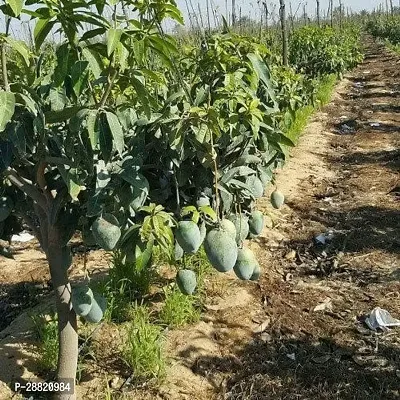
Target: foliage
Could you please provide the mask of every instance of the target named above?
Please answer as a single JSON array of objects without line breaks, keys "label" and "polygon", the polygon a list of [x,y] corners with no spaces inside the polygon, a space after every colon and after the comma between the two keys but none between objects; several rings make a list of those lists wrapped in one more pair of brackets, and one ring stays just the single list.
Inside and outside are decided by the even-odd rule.
[{"label": "foliage", "polygon": [[54,371],[57,366],[58,353],[59,347],[57,333],[58,335],[57,319],[54,314],[49,316],[45,315],[32,315],[31,318],[34,323],[39,343],[39,366],[46,373]]},{"label": "foliage", "polygon": [[156,271],[153,263],[149,263],[146,267],[142,268],[136,263],[125,259],[120,252],[114,253],[108,276],[106,279],[98,284],[99,289],[107,299],[108,305],[105,314],[105,319],[108,321],[123,322],[131,319],[132,304],[136,301],[140,299],[149,292],[150,286],[154,280],[156,275]]},{"label": "foliage", "polygon": [[159,317],[161,323],[173,328],[180,327],[186,324],[197,322],[200,318],[200,311],[198,307],[198,301],[197,296],[189,296],[182,293],[176,288],[165,287],[164,289],[165,297],[163,306],[160,312]]},{"label": "foliage", "polygon": [[[163,32],[162,23],[168,19],[180,24],[184,22],[174,0],[147,1],[139,0],[54,1],[40,0],[27,2],[32,8],[25,8],[22,0],[6,1],[1,10],[6,16],[6,32],[0,36],[0,45],[4,60],[0,98],[0,195],[9,206],[3,208],[2,235],[9,236],[24,221],[37,236],[49,262],[52,279],[57,285],[69,287],[68,268],[71,263],[68,242],[78,229],[107,251],[116,251],[108,282],[101,288],[110,304],[105,316],[110,320],[133,318],[124,359],[139,376],[160,376],[163,366],[159,342],[160,332],[149,320],[148,312],[142,307],[132,309],[131,304],[147,292],[154,276],[153,254],[162,254],[165,260],[172,262],[176,235],[183,222],[207,227],[207,254],[222,271],[232,269],[235,263],[233,258],[225,266],[225,256],[233,256],[236,248],[233,237],[221,238],[218,223],[225,216],[248,215],[254,210],[256,201],[273,177],[273,171],[285,161],[288,146],[294,146],[289,131],[300,109],[314,103],[318,78],[330,73],[340,74],[361,60],[357,32],[351,27],[339,33],[329,28],[306,27],[295,32],[291,42],[291,55],[294,68],[282,68],[279,56],[266,45],[276,46],[276,41],[268,35],[252,36],[233,32],[225,25],[222,32],[209,32],[198,47],[196,40],[188,40],[180,49],[175,38]],[[9,32],[9,18],[18,18],[21,13],[29,15],[34,23],[34,49],[12,38]],[[173,321],[185,319],[192,313],[188,298],[178,307],[180,293],[167,293],[166,320]],[[77,333],[72,328],[76,314],[68,313],[69,322],[60,328],[69,330],[69,340]],[[59,32],[61,40],[57,45],[47,42],[51,32]],[[211,205],[196,205],[199,198],[207,198]],[[70,301],[66,290],[59,305]],[[203,236],[189,249],[196,250]],[[217,250],[213,237],[221,239]],[[203,290],[203,280],[199,278],[199,291]],[[103,314],[100,308],[93,321]],[[11,231],[3,232],[6,226],[13,226]],[[67,312],[60,305],[58,312]]]},{"label": "foliage", "polygon": [[290,63],[295,66],[298,71],[312,77],[319,77],[329,74],[341,74],[348,69],[352,68],[362,61],[363,58],[359,43],[359,33],[355,27],[350,26],[338,31],[330,27],[324,27],[306,26],[296,30],[293,34],[290,44]]},{"label": "foliage", "polygon": [[303,131],[310,117],[317,108],[327,104],[330,100],[335,85],[337,81],[337,76],[334,74],[325,76],[318,82],[315,95],[315,105],[310,104],[297,110],[293,122],[288,126],[287,130],[287,134],[291,140],[295,143],[297,143],[298,139]]},{"label": "foliage", "polygon": [[395,16],[387,17],[380,16],[378,17],[372,18],[367,22],[366,27],[367,31],[372,35],[377,38],[383,39],[387,39],[391,44],[396,45],[400,44],[400,20],[399,16]]},{"label": "foliage", "polygon": [[132,321],[128,327],[125,335],[124,333],[124,347],[122,353],[122,357],[124,361],[130,368],[136,380],[151,379],[160,379],[164,376],[166,363],[163,351],[163,339],[160,327],[150,322],[150,315],[148,309],[144,306],[136,306],[133,310],[132,317]]}]

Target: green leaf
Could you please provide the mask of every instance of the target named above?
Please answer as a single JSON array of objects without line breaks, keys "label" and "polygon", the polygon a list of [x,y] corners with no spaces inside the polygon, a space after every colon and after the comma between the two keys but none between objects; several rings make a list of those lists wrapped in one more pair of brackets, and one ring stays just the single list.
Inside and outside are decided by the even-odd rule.
[{"label": "green leaf", "polygon": [[80,39],[80,41],[85,41],[92,38],[103,35],[106,31],[106,28],[99,28],[95,29],[85,32]]},{"label": "green leaf", "polygon": [[56,22],[55,20],[45,19],[39,19],[36,24],[36,25],[34,29],[34,36],[35,46],[38,51],[44,41]]},{"label": "green leaf", "polygon": [[25,94],[20,92],[15,95],[18,97],[20,97],[25,104],[27,108],[32,114],[36,116],[37,114],[37,106],[35,102],[31,97],[30,95],[25,95]]},{"label": "green leaf", "polygon": [[122,128],[118,118],[115,114],[110,112],[106,112],[106,116],[107,120],[113,139],[116,148],[121,157],[124,149],[124,136]]},{"label": "green leaf", "polygon": [[93,150],[97,149],[99,142],[100,133],[99,128],[98,112],[96,111],[90,111],[87,115],[87,127],[89,139]]},{"label": "green leaf", "polygon": [[128,62],[127,64],[129,53],[125,46],[120,42],[117,46],[115,50],[116,60],[117,66],[118,64],[121,72],[123,72],[128,66]]},{"label": "green leaf", "polygon": [[89,64],[90,69],[96,79],[98,79],[100,76],[102,72],[103,68],[101,58],[97,52],[87,47],[82,49],[82,54],[85,59]]},{"label": "green leaf", "polygon": [[69,107],[59,111],[51,111],[45,112],[45,117],[46,123],[58,123],[63,122],[68,120],[78,113],[78,112],[85,107],[82,106],[72,106],[74,107]]},{"label": "green leaf", "polygon": [[18,17],[20,14],[22,10],[24,4],[24,0],[6,0],[6,4],[8,4],[11,8],[12,9],[15,16]]},{"label": "green leaf", "polygon": [[53,82],[56,87],[60,86],[63,84],[66,77],[68,73],[69,55],[69,46],[67,42],[57,48],[56,53],[57,63],[54,71],[53,78]]},{"label": "green leaf", "polygon": [[62,90],[54,88],[50,88],[49,98],[50,102],[52,111],[59,111],[64,109],[68,100],[65,94]]},{"label": "green leaf", "polygon": [[4,131],[5,128],[8,123],[11,119],[14,113],[15,109],[15,105],[16,101],[14,93],[10,92],[2,91],[0,91],[0,132]]},{"label": "green leaf", "polygon": [[68,191],[70,195],[73,200],[77,200],[78,196],[81,191],[81,185],[79,185],[77,177],[77,170],[75,169],[71,169],[68,171],[67,178],[67,182]]},{"label": "green leaf", "polygon": [[217,219],[217,215],[216,213],[210,206],[206,205],[207,206],[203,206],[199,207],[199,209],[200,213],[205,215],[209,217],[214,221],[218,220]]},{"label": "green leaf", "polygon": [[71,79],[73,87],[73,89],[77,97],[79,97],[83,91],[87,82],[88,78],[88,69],[87,69],[89,64],[88,61],[77,61],[72,68],[71,73]]},{"label": "green leaf", "polygon": [[268,91],[268,93],[272,101],[276,102],[275,90],[274,89],[271,82],[268,68],[264,61],[257,55],[253,53],[249,53],[247,56],[251,62],[251,63],[259,78],[265,85]]},{"label": "green leaf", "polygon": [[26,44],[22,41],[16,40],[9,36],[8,36],[4,38],[8,44],[23,57],[24,60],[26,65],[29,66],[30,62],[29,58],[30,58],[28,46],[27,48]]},{"label": "green leaf", "polygon": [[110,28],[107,33],[107,53],[109,58],[115,50],[117,46],[120,42],[121,36],[124,30],[120,29]]},{"label": "green leaf", "polygon": [[113,148],[113,139],[112,134],[109,127],[106,115],[103,113],[99,115],[99,138],[100,150],[103,156],[105,163],[108,163],[111,159]]},{"label": "green leaf", "polygon": [[138,97],[140,101],[143,105],[144,111],[146,115],[146,116],[149,120],[151,117],[151,111],[149,98],[150,94],[148,92],[146,88],[139,79],[132,77],[131,81],[134,88],[137,93]]}]

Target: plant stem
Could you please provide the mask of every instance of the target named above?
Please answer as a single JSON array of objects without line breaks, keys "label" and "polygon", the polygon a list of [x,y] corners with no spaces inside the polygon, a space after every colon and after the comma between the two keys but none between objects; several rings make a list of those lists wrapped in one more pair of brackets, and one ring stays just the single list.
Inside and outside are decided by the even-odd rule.
[{"label": "plant stem", "polygon": [[111,93],[113,85],[118,73],[117,69],[115,69],[113,73],[113,74],[109,80],[106,91],[104,93],[101,99],[99,104],[99,108],[100,108],[104,107]]},{"label": "plant stem", "polygon": [[[1,47],[2,70],[2,71],[4,87],[6,91],[10,91],[10,87],[8,79],[7,61],[6,48],[5,43],[3,40]],[[5,35],[8,36],[11,19],[9,16],[6,16],[6,28]]]}]

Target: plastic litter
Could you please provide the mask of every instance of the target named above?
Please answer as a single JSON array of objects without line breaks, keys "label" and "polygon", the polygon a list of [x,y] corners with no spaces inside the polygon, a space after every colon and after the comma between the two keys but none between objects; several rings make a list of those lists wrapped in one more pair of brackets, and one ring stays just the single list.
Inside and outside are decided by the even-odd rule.
[{"label": "plastic litter", "polygon": [[379,127],[380,125],[380,123],[374,122],[370,123],[370,126],[373,127]]},{"label": "plastic litter", "polygon": [[333,231],[328,231],[328,232],[320,234],[314,237],[314,239],[317,244],[321,244],[325,245],[328,242],[332,240],[334,236]]},{"label": "plastic litter", "polygon": [[23,243],[28,242],[34,239],[34,236],[26,232],[23,232],[18,235],[14,235],[11,237],[11,241],[14,242],[21,242]]},{"label": "plastic litter", "polygon": [[388,311],[379,307],[377,307],[372,310],[370,314],[365,320],[366,325],[372,330],[376,331],[378,328],[382,330],[387,330],[391,327],[396,327],[400,326],[400,320],[392,317]]}]

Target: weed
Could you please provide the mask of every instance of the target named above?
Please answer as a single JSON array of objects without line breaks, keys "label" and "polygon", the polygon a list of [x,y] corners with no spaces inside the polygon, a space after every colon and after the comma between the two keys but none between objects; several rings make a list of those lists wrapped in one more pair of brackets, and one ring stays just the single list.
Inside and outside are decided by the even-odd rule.
[{"label": "weed", "polygon": [[58,326],[57,319],[54,313],[47,316],[43,314],[37,315],[31,315],[31,318],[35,326],[36,333],[39,341],[39,352],[40,356],[39,361],[39,367],[42,371],[47,373],[52,372],[57,368],[59,346],[58,339]]},{"label": "weed", "polygon": [[204,281],[206,276],[211,274],[216,271],[212,267],[206,255],[203,245],[197,253],[192,255],[186,253],[183,259],[177,262],[177,266],[180,270],[180,268],[190,269],[196,272],[197,278],[197,293],[202,297],[205,293],[205,286]]},{"label": "weed", "polygon": [[161,323],[173,328],[179,327],[191,323],[199,321],[200,317],[200,311],[198,305],[198,296],[188,296],[181,293],[177,287],[172,288],[168,288],[164,288],[165,298],[164,304],[159,316]]},{"label": "weed", "polygon": [[104,316],[105,321],[123,322],[130,319],[129,315],[132,304],[149,292],[150,286],[155,276],[155,270],[151,263],[146,267],[142,269],[138,269],[134,262],[126,262],[120,254],[114,254],[113,261],[109,273],[108,279],[100,283],[97,288],[107,299],[107,309]]},{"label": "weed", "polygon": [[306,126],[310,117],[311,117],[318,107],[320,107],[326,104],[330,101],[337,79],[336,75],[332,74],[321,79],[317,86],[317,90],[316,97],[317,102],[316,106],[310,105],[303,107],[296,111],[295,118],[286,135],[290,138],[295,142],[296,142]]},{"label": "weed", "polygon": [[126,334],[124,338],[125,345],[122,351],[122,357],[124,361],[130,368],[136,380],[142,380],[153,379],[159,382],[165,375],[165,370],[166,362],[163,350],[163,343],[162,328],[150,322],[150,314],[148,308],[142,305],[137,305],[132,311],[132,320],[129,324]]}]

